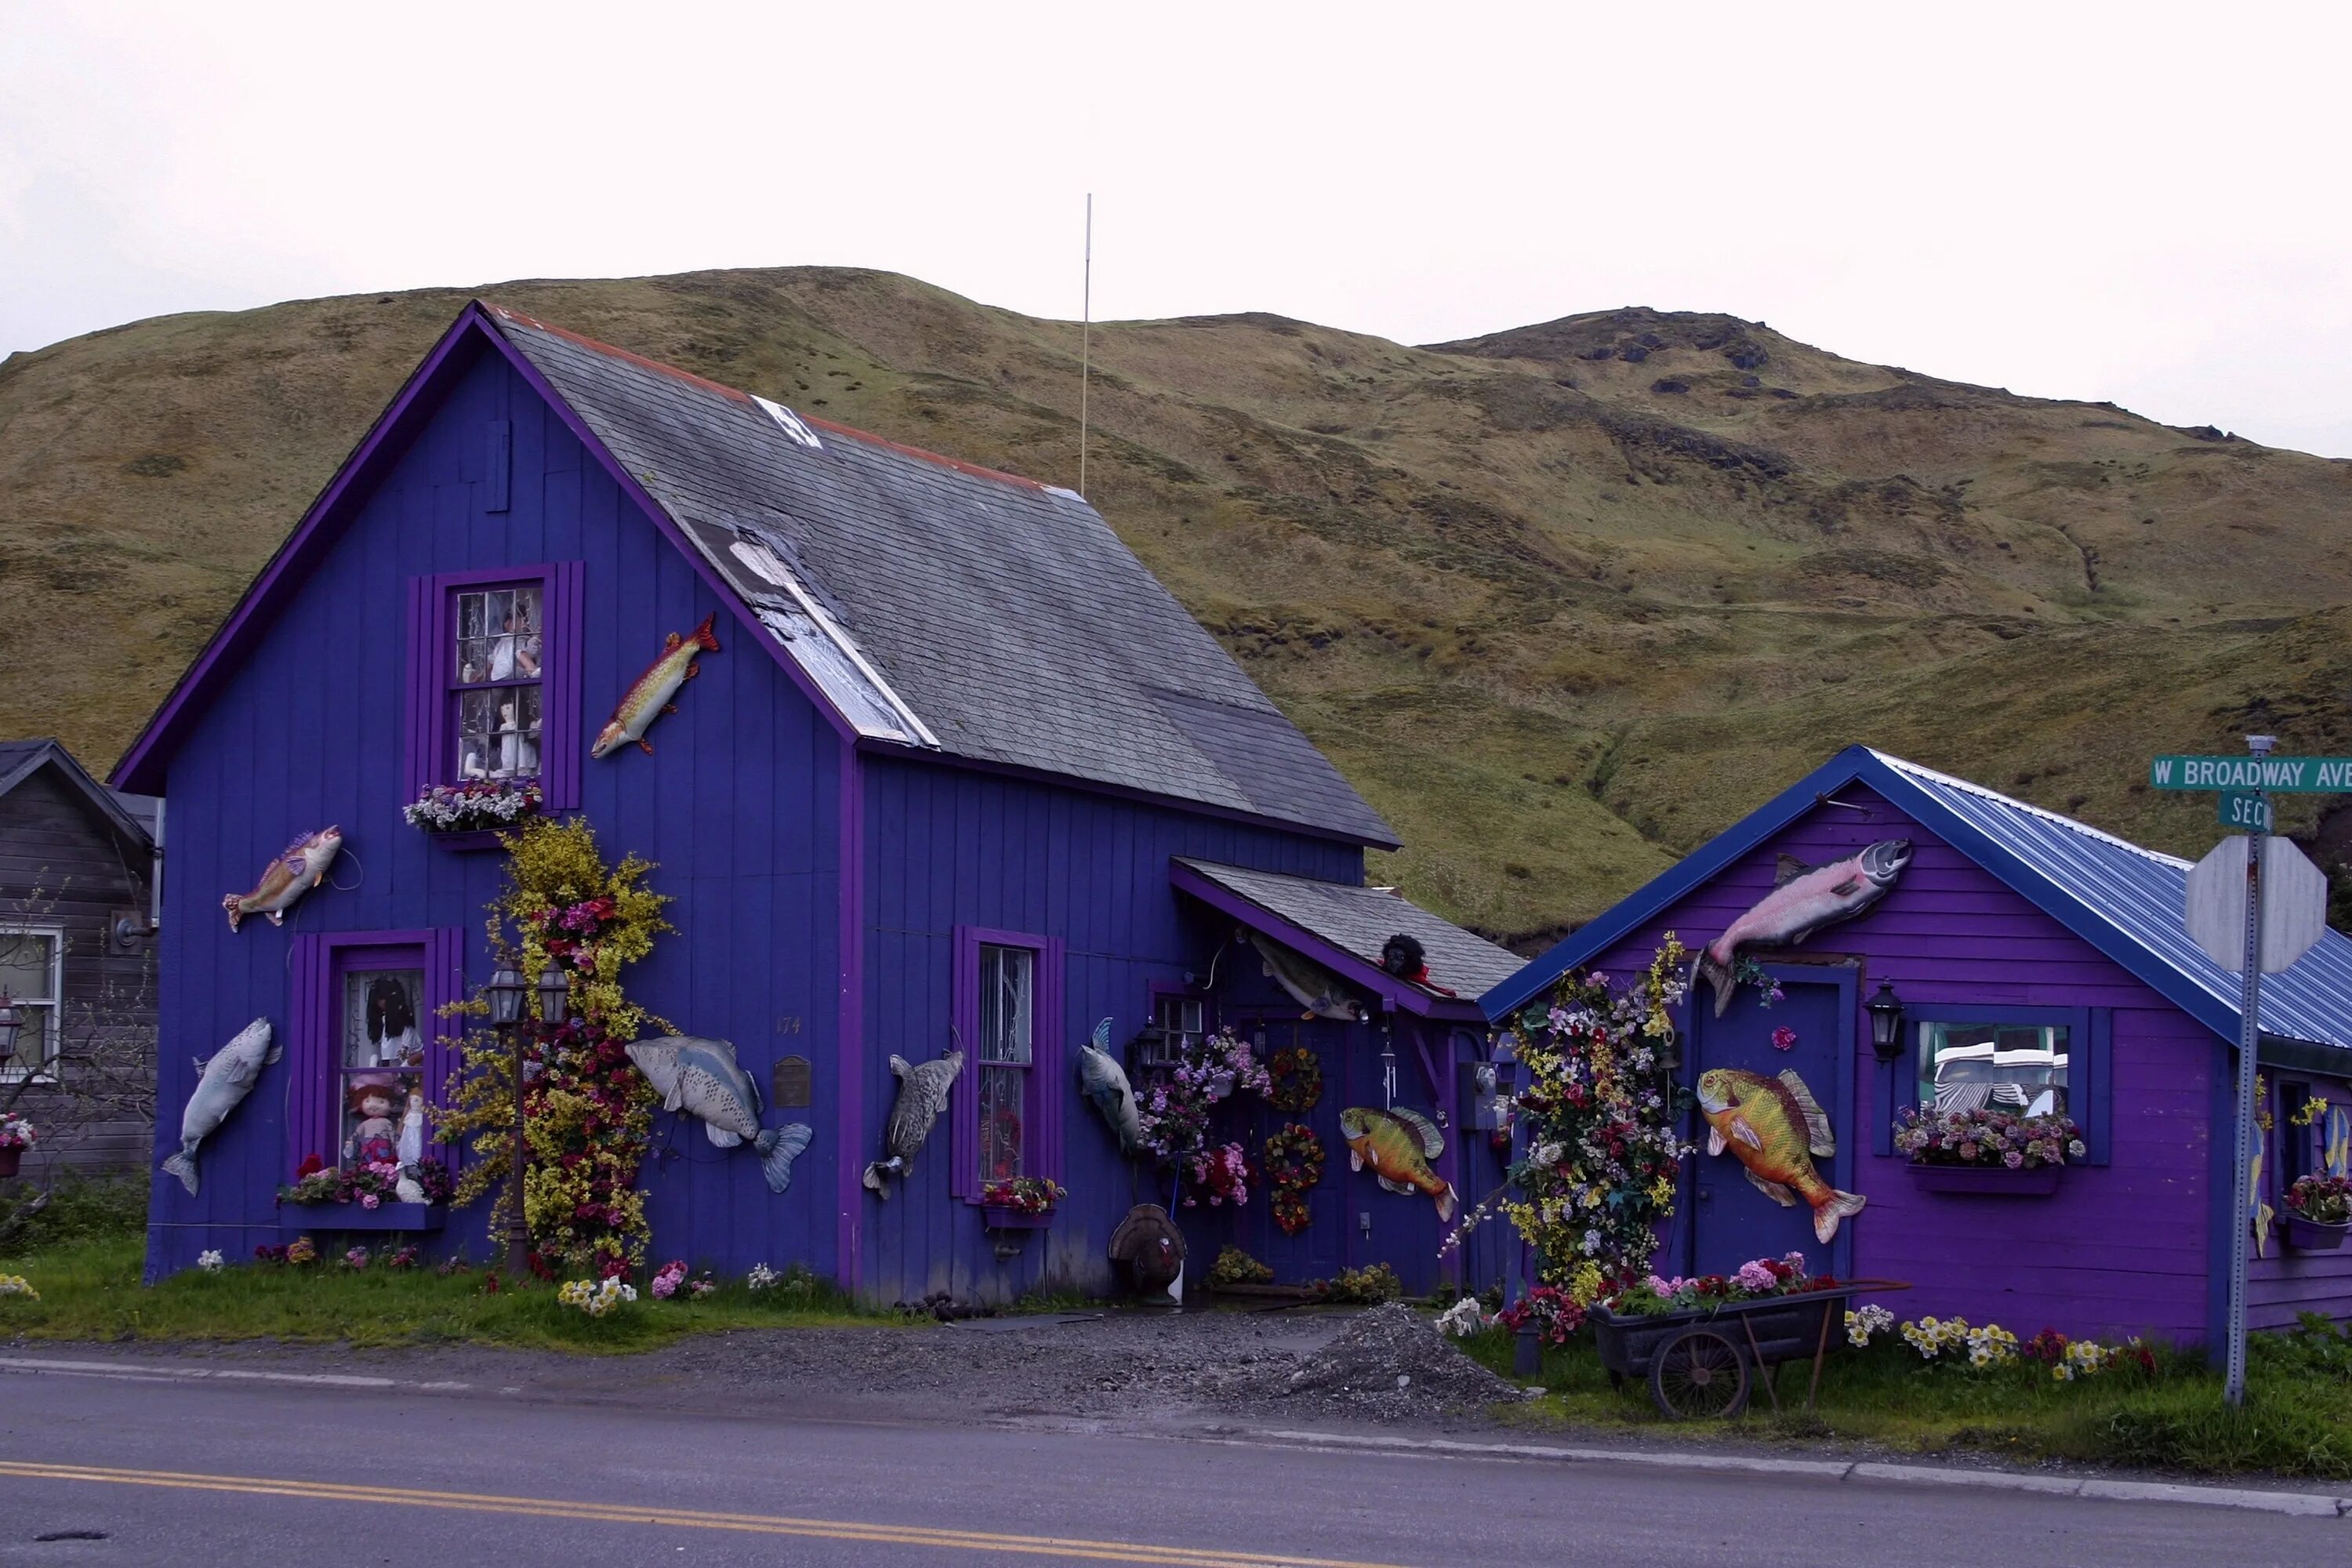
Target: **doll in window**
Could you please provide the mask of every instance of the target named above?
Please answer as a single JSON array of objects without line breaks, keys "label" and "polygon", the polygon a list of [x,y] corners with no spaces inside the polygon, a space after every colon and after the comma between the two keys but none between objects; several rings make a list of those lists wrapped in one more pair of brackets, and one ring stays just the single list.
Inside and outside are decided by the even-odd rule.
[{"label": "doll in window", "polygon": [[342,1160],[346,1169],[369,1164],[397,1163],[397,1128],[390,1116],[395,1100],[394,1084],[383,1079],[369,1077],[353,1079],[347,1091],[347,1110],[357,1119],[342,1146]]},{"label": "doll in window", "polygon": [[381,975],[369,984],[364,1001],[367,1036],[376,1065],[413,1067],[422,1065],[424,1046],[417,1033],[415,1005],[407,984],[394,975]]}]

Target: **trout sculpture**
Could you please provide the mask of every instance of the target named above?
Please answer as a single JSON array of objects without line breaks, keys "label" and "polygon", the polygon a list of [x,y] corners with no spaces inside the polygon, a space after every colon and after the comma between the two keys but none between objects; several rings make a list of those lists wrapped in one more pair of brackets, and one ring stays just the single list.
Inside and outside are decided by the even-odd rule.
[{"label": "trout sculpture", "polygon": [[1738,949],[1752,944],[1794,945],[1828,927],[1856,917],[1884,897],[1913,858],[1910,840],[1893,839],[1875,842],[1856,855],[1823,866],[1809,867],[1790,857],[1782,856],[1776,888],[1693,958],[1692,985],[1704,975],[1714,992],[1714,1016],[1723,1016],[1736,992]]}]

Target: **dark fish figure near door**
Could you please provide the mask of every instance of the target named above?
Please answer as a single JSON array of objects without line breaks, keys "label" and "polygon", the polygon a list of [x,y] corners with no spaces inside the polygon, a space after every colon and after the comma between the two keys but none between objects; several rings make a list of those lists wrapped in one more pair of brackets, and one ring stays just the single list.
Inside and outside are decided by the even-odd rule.
[{"label": "dark fish figure near door", "polygon": [[1736,990],[1738,949],[1751,945],[1795,945],[1827,927],[1857,917],[1884,897],[1913,858],[1911,841],[1896,838],[1874,843],[1856,855],[1823,866],[1808,867],[1792,857],[1782,856],[1775,889],[1739,918],[1693,959],[1692,984],[1704,975],[1714,992],[1716,1017],[1726,1014]]}]

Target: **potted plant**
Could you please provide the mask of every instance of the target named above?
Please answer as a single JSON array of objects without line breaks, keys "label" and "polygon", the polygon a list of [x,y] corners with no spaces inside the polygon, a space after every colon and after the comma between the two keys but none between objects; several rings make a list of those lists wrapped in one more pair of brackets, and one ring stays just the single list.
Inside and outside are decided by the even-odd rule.
[{"label": "potted plant", "polygon": [[313,1155],[306,1159],[295,1183],[279,1190],[277,1201],[281,1205],[335,1206],[342,1212],[318,1223],[331,1230],[439,1230],[455,1184],[444,1164],[428,1159],[408,1166],[391,1163],[372,1163],[347,1167],[325,1166]]},{"label": "potted plant", "polygon": [[2045,1196],[2054,1192],[2067,1159],[2081,1159],[2086,1151],[2076,1124],[2064,1115],[2025,1117],[1988,1110],[1941,1112],[1930,1106],[1906,1108],[1895,1120],[1895,1148],[1909,1156],[1911,1176],[1921,1189],[1939,1193]]},{"label": "potted plant", "polygon": [[13,1112],[0,1111],[0,1178],[14,1176],[18,1171],[23,1151],[33,1146],[37,1141],[37,1132],[29,1121]]},{"label": "potted plant", "polygon": [[453,847],[495,847],[498,833],[514,828],[541,812],[544,796],[540,783],[534,779],[516,781],[478,779],[454,785],[433,784],[403,810],[407,822]]},{"label": "potted plant", "polygon": [[983,1226],[992,1229],[1041,1229],[1051,1224],[1055,1206],[1067,1191],[1048,1178],[1018,1177],[982,1184]]},{"label": "potted plant", "polygon": [[2341,1247],[2347,1231],[2352,1231],[2352,1177],[2308,1173],[2295,1180],[2285,1192],[2283,1233],[2287,1245],[2301,1250],[2330,1250]]}]

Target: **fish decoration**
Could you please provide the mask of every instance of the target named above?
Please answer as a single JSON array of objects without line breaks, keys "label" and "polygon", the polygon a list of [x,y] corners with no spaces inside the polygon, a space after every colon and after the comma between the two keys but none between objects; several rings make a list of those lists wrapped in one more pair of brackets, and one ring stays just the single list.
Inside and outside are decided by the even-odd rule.
[{"label": "fish decoration", "polygon": [[663,1110],[688,1114],[702,1121],[710,1143],[730,1150],[749,1141],[760,1160],[764,1178],[772,1192],[780,1194],[788,1191],[794,1161],[811,1143],[814,1131],[805,1123],[791,1123],[780,1129],[761,1129],[760,1122],[763,1108],[756,1083],[738,1063],[734,1047],[729,1041],[687,1037],[667,1037],[632,1043],[625,1047],[631,1060],[663,1096]]},{"label": "fish decoration", "polygon": [[2326,1173],[2337,1176],[2352,1174],[2352,1112],[2342,1107],[2334,1107],[2327,1113],[2323,1153]]},{"label": "fish decoration", "polygon": [[694,662],[699,653],[721,651],[714,631],[715,611],[689,635],[669,634],[661,655],[627,688],[609,721],[592,745],[591,757],[601,759],[630,742],[650,755],[654,748],[643,738],[656,716],[677,711],[671,700],[686,681],[698,675],[700,667]]},{"label": "fish decoration", "polygon": [[965,1060],[959,1047],[940,1058],[915,1067],[895,1054],[889,1059],[889,1069],[899,1081],[898,1094],[885,1128],[884,1158],[866,1166],[861,1184],[887,1202],[889,1194],[887,1181],[892,1174],[903,1179],[910,1174],[912,1159],[922,1147],[949,1100],[950,1089]]},{"label": "fish decoration", "polygon": [[1832,1188],[1817,1172],[1812,1159],[1832,1157],[1837,1145],[1827,1116],[1794,1069],[1783,1070],[1776,1079],[1741,1069],[1716,1068],[1701,1073],[1697,1086],[1698,1106],[1709,1127],[1707,1147],[1710,1156],[1728,1151],[1739,1161],[1750,1184],[1783,1206],[1793,1206],[1801,1197],[1813,1210],[1812,1226],[1819,1242],[1832,1242],[1842,1221],[1864,1209],[1865,1197]]},{"label": "fish decoration", "polygon": [[1139,1296],[1152,1304],[1166,1304],[1173,1299],[1171,1289],[1181,1279],[1187,1250],[1183,1236],[1161,1205],[1147,1204],[1134,1206],[1116,1227],[1106,1249],[1108,1259],[1125,1268]]},{"label": "fish decoration", "polygon": [[1753,944],[1795,945],[1824,929],[1860,915],[1885,895],[1914,857],[1910,840],[1890,839],[1874,843],[1857,854],[1820,867],[1810,867],[1790,856],[1781,856],[1775,889],[1693,958],[1692,984],[1704,975],[1715,996],[1714,1016],[1722,1017],[1735,994],[1738,949]]},{"label": "fish decoration", "polygon": [[1076,1069],[1080,1089],[1099,1112],[1118,1139],[1122,1156],[1132,1157],[1143,1147],[1139,1111],[1132,1088],[1122,1067],[1109,1053],[1112,1019],[1106,1017],[1097,1024],[1089,1041],[1081,1046]]},{"label": "fish decoration", "polygon": [[227,894],[222,901],[232,933],[238,930],[243,917],[263,913],[274,926],[283,924],[284,912],[321,880],[342,846],[343,837],[338,826],[331,826],[295,841],[268,864],[255,889],[244,894]]},{"label": "fish decoration", "polygon": [[1307,1016],[1351,1023],[1361,1021],[1367,1016],[1361,1005],[1330,973],[1295,952],[1254,931],[1249,939],[1260,953],[1264,973],[1271,977],[1306,1010]]},{"label": "fish decoration", "polygon": [[190,1196],[199,1194],[198,1148],[244,1100],[266,1067],[278,1062],[282,1055],[267,1017],[255,1019],[209,1058],[196,1061],[199,1079],[184,1111],[179,1151],[163,1161],[162,1170],[179,1178]]},{"label": "fish decoration", "polygon": [[1452,1220],[1456,1197],[1450,1184],[1434,1173],[1431,1163],[1443,1153],[1445,1145],[1443,1132],[1426,1117],[1412,1110],[1358,1107],[1342,1110],[1339,1128],[1349,1147],[1351,1172],[1370,1168],[1382,1188],[1397,1194],[1423,1193],[1433,1197],[1441,1223]]}]

